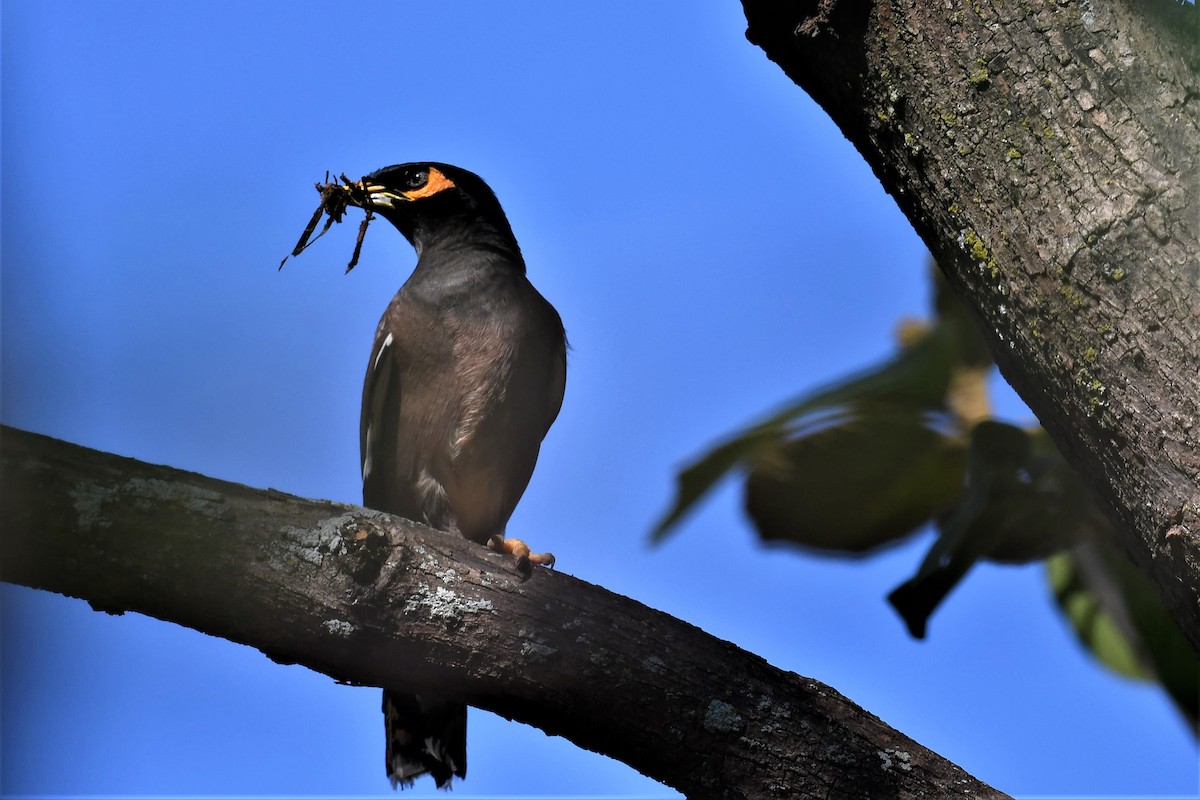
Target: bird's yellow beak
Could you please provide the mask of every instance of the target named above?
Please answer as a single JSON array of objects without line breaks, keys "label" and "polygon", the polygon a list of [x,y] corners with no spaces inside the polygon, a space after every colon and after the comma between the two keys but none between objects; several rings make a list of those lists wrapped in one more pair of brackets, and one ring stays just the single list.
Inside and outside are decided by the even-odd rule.
[{"label": "bird's yellow beak", "polygon": [[410,199],[379,184],[369,184],[364,180],[360,182],[367,202],[361,205],[365,208],[394,208],[401,202],[410,202]]}]

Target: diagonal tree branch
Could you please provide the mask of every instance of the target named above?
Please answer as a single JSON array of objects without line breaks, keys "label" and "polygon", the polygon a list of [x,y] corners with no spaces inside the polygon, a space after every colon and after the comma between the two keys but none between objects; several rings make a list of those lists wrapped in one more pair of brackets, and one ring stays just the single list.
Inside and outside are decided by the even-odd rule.
[{"label": "diagonal tree branch", "polygon": [[1176,621],[1200,653],[1200,278],[1200,12],[1175,0],[1050,0],[953,3],[907,0],[742,0],[749,25],[746,35],[824,108],[868,161],[988,332],[996,362],[1115,521],[1123,548],[1152,578]]},{"label": "diagonal tree branch", "polygon": [[522,583],[507,559],[459,538],[365,508],[300,498],[123,458],[6,427],[0,440],[0,519],[3,523],[0,579],[87,599],[95,608],[113,613],[136,611],[258,648],[277,662],[302,664],[344,682],[435,690],[569,739],[582,747],[610,755],[694,798],[843,797],[1004,797],[860,708],[829,687],[775,667],[682,621],[562,573],[541,570]]}]

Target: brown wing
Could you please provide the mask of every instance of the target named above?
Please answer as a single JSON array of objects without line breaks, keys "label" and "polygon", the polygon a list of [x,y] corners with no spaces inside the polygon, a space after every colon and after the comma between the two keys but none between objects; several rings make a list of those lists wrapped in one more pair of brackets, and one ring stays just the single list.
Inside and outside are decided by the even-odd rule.
[{"label": "brown wing", "polygon": [[447,530],[457,531],[454,516],[437,476],[446,471],[449,461],[445,443],[454,425],[455,405],[450,341],[436,317],[408,300],[402,291],[392,300],[377,330],[364,384],[360,430],[360,450],[363,472],[363,505]]}]

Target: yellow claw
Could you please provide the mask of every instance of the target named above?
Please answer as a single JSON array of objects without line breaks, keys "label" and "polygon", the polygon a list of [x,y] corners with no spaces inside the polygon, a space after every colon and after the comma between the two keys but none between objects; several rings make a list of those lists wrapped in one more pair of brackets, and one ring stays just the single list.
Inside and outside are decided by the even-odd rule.
[{"label": "yellow claw", "polygon": [[522,571],[528,570],[531,563],[552,568],[555,564],[555,557],[550,553],[533,553],[525,543],[518,539],[508,538],[498,535],[493,537],[488,541],[488,546],[495,551],[509,554],[516,559],[518,569]]}]

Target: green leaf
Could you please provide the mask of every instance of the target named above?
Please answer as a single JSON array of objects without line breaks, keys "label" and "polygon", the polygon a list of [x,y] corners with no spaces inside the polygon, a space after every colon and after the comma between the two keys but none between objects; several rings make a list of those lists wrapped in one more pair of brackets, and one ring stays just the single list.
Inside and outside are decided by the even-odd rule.
[{"label": "green leaf", "polygon": [[1200,732],[1200,661],[1142,573],[1105,538],[1100,537],[1046,560],[1047,574],[1058,605],[1071,624],[1077,638],[1101,663],[1122,675],[1141,680],[1158,680],[1195,733]]},{"label": "green leaf", "polygon": [[1091,502],[1084,487],[1039,428],[1031,432],[1009,424],[988,420],[972,427],[965,479],[948,512],[938,518],[938,535],[915,575],[887,596],[914,637],[923,639],[929,617],[976,562],[986,560],[1007,563],[1027,563],[1044,558],[1083,539],[1104,533],[1108,527]]},{"label": "green leaf", "polygon": [[914,412],[874,408],[840,418],[836,423],[778,445],[769,458],[761,458],[748,475],[744,505],[763,540],[781,541],[844,555],[860,555],[902,538],[944,510],[961,490],[965,465],[965,444],[929,426],[929,417]]},{"label": "green leaf", "polygon": [[715,448],[681,472],[677,479],[677,491],[672,507],[651,533],[651,541],[656,543],[662,540],[667,534],[722,477],[744,462],[753,462],[758,455],[774,445],[780,435],[778,426],[768,422],[745,431]]},{"label": "green leaf", "polygon": [[866,407],[901,409],[909,411],[937,410],[942,408],[954,363],[957,344],[952,331],[934,328],[882,365],[835,384],[802,396],[768,418],[733,435],[691,464],[678,475],[676,495],[671,507],[651,533],[651,542],[658,542],[728,473],[736,468],[751,469],[765,456],[776,451],[780,442],[790,437],[804,419],[820,411],[838,408],[856,409]]}]

